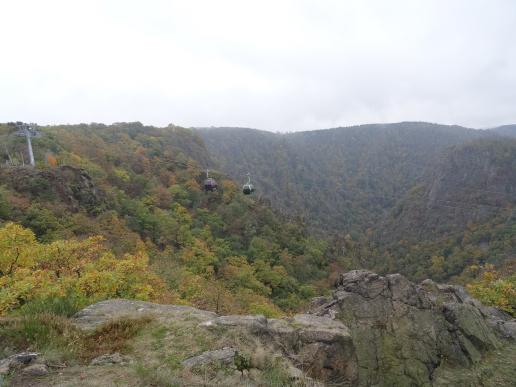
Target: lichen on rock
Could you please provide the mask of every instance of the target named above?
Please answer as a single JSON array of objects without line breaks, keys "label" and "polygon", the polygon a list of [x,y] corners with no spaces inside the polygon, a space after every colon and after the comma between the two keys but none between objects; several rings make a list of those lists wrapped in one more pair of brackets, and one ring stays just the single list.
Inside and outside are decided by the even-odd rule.
[{"label": "lichen on rock", "polygon": [[332,296],[313,305],[311,312],[317,315],[334,317],[345,324],[350,330],[358,358],[360,385],[432,385],[434,371],[441,366],[462,367],[467,368],[482,360],[483,353],[503,347],[503,340],[510,336],[513,320],[501,311],[496,313],[496,323],[492,322],[493,314],[470,296],[460,286],[439,285],[427,280],[418,286],[399,274],[382,276],[365,270],[356,270],[342,274],[337,281]]}]

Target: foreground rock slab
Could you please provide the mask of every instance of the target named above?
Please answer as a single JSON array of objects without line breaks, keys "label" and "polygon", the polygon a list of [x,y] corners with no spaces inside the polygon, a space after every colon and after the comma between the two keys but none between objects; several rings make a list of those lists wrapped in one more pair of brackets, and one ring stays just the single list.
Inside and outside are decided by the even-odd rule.
[{"label": "foreground rock slab", "polygon": [[74,318],[73,322],[79,328],[86,331],[91,331],[111,320],[123,318],[134,318],[146,316],[151,316],[162,321],[172,321],[175,319],[188,317],[202,320],[206,320],[215,317],[215,313],[187,306],[169,305],[156,304],[142,301],[134,301],[122,299],[113,299],[93,304],[77,313]]},{"label": "foreground rock slab", "polygon": [[[186,306],[162,305],[139,301],[119,300],[108,300],[92,305],[77,313],[73,321],[78,328],[87,331],[91,331],[114,319],[127,318],[137,318],[143,316],[152,316],[161,324],[170,324],[180,320],[207,330],[219,328],[234,330],[241,330],[252,339],[263,343],[263,346],[269,348],[269,358],[280,356],[289,366],[303,371],[307,376],[326,381],[338,380],[349,385],[353,384],[357,381],[358,368],[354,345],[348,328],[341,322],[322,316],[303,314],[286,319],[268,319],[261,315],[251,316],[234,315],[226,316],[219,316],[213,313]],[[225,363],[231,362],[237,350],[236,348],[218,348],[181,361],[184,368],[211,363],[218,361]]]},{"label": "foreground rock slab", "polygon": [[34,362],[38,357],[40,353],[32,352],[21,352],[23,353],[16,354],[9,357],[0,361],[0,375],[5,375],[16,369],[22,368]]},{"label": "foreground rock slab", "polygon": [[461,286],[439,285],[428,279],[418,286],[399,274],[382,276],[365,270],[356,270],[341,275],[337,281],[332,296],[326,299],[317,299],[311,311],[315,315],[334,318],[344,323],[350,330],[358,359],[360,385],[415,385],[422,386],[435,384],[434,373],[441,367],[469,368],[482,360],[485,354],[502,348],[512,336],[514,321],[510,316],[493,308],[487,308],[469,296]]},{"label": "foreground rock slab", "polygon": [[95,358],[90,362],[90,365],[97,366],[107,365],[114,364],[128,364],[132,361],[131,360],[128,356],[123,356],[118,352],[111,354],[105,354]]},{"label": "foreground rock slab", "polygon": [[30,365],[22,370],[22,374],[28,376],[39,377],[47,375],[49,372],[49,370],[46,364],[32,364],[34,365]]},{"label": "foreground rock slab", "polygon": [[342,383],[353,384],[357,381],[358,368],[354,345],[349,330],[342,322],[319,316],[307,314],[300,314],[287,319],[267,319],[262,316],[220,316],[199,324],[208,329],[219,326],[241,326],[247,328],[251,333],[261,336],[267,341],[277,343],[283,351],[285,356],[298,368],[306,370],[308,375],[326,381],[340,380]]},{"label": "foreground rock slab", "polygon": [[207,351],[197,356],[185,360],[181,363],[185,367],[193,367],[201,365],[205,365],[213,362],[220,361],[228,364],[233,363],[236,352],[237,352],[235,348],[226,347],[221,349],[211,351]]},{"label": "foreground rock slab", "polygon": [[[459,286],[441,285],[429,280],[416,284],[398,274],[382,276],[368,271],[359,270],[340,274],[330,297],[317,297],[307,313],[281,319],[269,319],[263,316],[220,315],[186,306],[161,305],[138,301],[110,300],[92,305],[77,314],[73,320],[75,325],[82,330],[91,331],[113,319],[152,316],[154,335],[152,351],[164,351],[155,355],[155,364],[159,364],[165,356],[176,369],[187,372],[186,376],[197,368],[213,372],[215,385],[233,386],[245,384],[251,386],[263,385],[263,376],[269,366],[280,362],[287,376],[283,384],[355,386],[444,386],[509,385],[516,377],[514,363],[516,352],[516,321],[500,310],[482,305]],[[235,372],[234,358],[238,352],[250,357],[250,368],[248,372]],[[115,372],[125,373],[123,363],[116,363],[109,367],[89,367],[90,372],[101,372],[108,368]],[[191,352],[184,343],[201,343]],[[138,363],[138,354],[136,349],[132,355]],[[260,356],[252,351],[262,351]]]}]

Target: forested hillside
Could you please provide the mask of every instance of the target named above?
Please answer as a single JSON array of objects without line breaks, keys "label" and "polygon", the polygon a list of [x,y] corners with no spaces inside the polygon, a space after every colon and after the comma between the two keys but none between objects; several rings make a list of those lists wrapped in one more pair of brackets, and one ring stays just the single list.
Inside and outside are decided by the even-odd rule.
[{"label": "forested hillside", "polygon": [[414,187],[404,199],[400,201],[369,238],[375,244],[377,251],[371,254],[371,259],[379,269],[386,271],[398,268],[411,277],[421,279],[430,276],[441,281],[452,276],[472,276],[471,268],[488,263],[502,267],[516,258],[516,139],[504,138],[491,138],[478,140],[450,148],[435,168],[426,182]]},{"label": "forested hillside", "polygon": [[221,168],[237,178],[251,172],[260,187],[260,193],[270,198],[275,206],[289,212],[303,214],[313,229],[333,232],[337,231],[346,233],[361,232],[374,225],[403,195],[423,178],[429,167],[435,163],[446,148],[482,136],[482,132],[464,128],[424,123],[402,123],[385,125],[369,125],[285,134],[275,134],[250,129],[228,128],[210,128],[197,130],[204,140],[209,151],[219,163]]},{"label": "forested hillside", "polygon": [[497,216],[510,217],[516,204],[516,139],[494,138],[473,141],[462,145],[451,147],[433,169],[430,177],[422,184],[413,188],[407,197],[398,203],[385,227],[385,239],[404,239],[417,241],[434,238],[451,231],[463,229],[474,223],[483,223]]},{"label": "forested hillside", "polygon": [[516,124],[512,125],[506,125],[494,128],[493,131],[499,134],[506,136],[516,137]]},{"label": "forested hillside", "polygon": [[407,122],[396,124],[363,126],[284,134],[273,134],[250,129],[224,128],[197,129],[220,166],[237,178],[250,170],[258,184],[258,193],[272,199],[272,204],[283,210],[302,213],[312,230],[333,240],[331,244],[337,254],[344,255],[344,266],[350,268],[368,267],[381,272],[401,272],[416,280],[431,277],[440,280],[468,281],[478,273],[471,273],[469,267],[473,265],[478,268],[487,263],[503,264],[514,259],[516,251],[514,207],[516,203],[516,157],[512,135],[515,125],[486,130],[477,130],[454,126]]},{"label": "forested hillside", "polygon": [[[4,164],[0,169],[0,248],[3,255],[0,264],[0,313],[46,304],[47,300],[66,300],[70,312],[89,303],[109,297],[125,297],[185,303],[220,312],[279,314],[297,309],[318,293],[323,292],[342,270],[369,268],[384,273],[400,272],[415,280],[429,278],[468,283],[478,278],[477,286],[492,287],[492,281],[483,279],[508,277],[514,270],[516,235],[514,207],[516,203],[516,140],[492,132],[421,123],[364,126],[282,135],[248,129],[203,129],[194,131],[174,126],[155,128],[136,123],[121,123],[108,126],[101,124],[41,127],[42,136],[33,138],[37,168],[21,166],[27,158],[25,138],[15,136],[15,126],[0,125],[0,134],[4,147]],[[258,192],[249,198],[240,192],[246,173],[251,172]],[[206,194],[202,189],[206,167],[219,184],[219,191]],[[502,293],[495,289],[491,303],[510,303]],[[49,264],[49,256],[60,256],[57,264]],[[285,213],[280,216],[268,203]],[[82,260],[78,251],[87,252]]]},{"label": "forested hillside", "polygon": [[207,167],[213,165],[202,140],[190,130],[172,126],[160,129],[134,123],[107,126],[101,124],[41,127],[42,136],[33,139],[37,168],[21,167],[26,139],[12,135],[17,128],[1,124],[0,129],[6,162],[10,156],[13,166],[3,165],[0,169],[0,244],[0,313],[39,305],[69,303],[70,313],[96,300],[114,297],[123,297],[180,302],[226,313],[248,312],[277,315],[297,308],[316,293],[315,282],[326,279],[328,263],[327,244],[309,237],[301,223],[284,219],[254,197],[243,197],[238,184],[220,172],[210,171],[219,183],[219,191],[207,194],[201,189]]}]

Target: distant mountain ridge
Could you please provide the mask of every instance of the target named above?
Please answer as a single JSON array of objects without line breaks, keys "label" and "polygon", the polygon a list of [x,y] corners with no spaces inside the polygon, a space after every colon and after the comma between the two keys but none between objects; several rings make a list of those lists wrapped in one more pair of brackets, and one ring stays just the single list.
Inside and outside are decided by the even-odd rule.
[{"label": "distant mountain ridge", "polygon": [[506,125],[493,128],[492,130],[497,133],[503,135],[507,136],[516,137],[516,124],[511,124],[513,125]]},{"label": "distant mountain ridge", "polygon": [[[393,124],[377,124],[303,132],[277,134],[249,129],[227,128],[196,129],[219,167],[237,180],[249,171],[256,182],[257,192],[271,199],[273,206],[292,214],[301,214],[313,232],[340,240],[336,245],[349,252],[351,240],[354,250],[351,267],[367,266],[382,272],[399,271],[420,281],[434,270],[436,277],[445,281],[451,275],[459,275],[469,264],[491,262],[501,263],[516,256],[516,238],[511,237],[516,229],[516,221],[513,210],[516,204],[516,141],[513,137],[516,124],[481,130],[419,122],[404,122]],[[443,257],[446,262],[439,270],[430,268],[432,256]]]},{"label": "distant mountain ridge", "polygon": [[[135,123],[48,126],[40,129],[46,134],[35,141],[35,156],[41,171],[53,168],[47,156],[53,156],[54,164],[85,169],[95,185],[104,189],[108,200],[89,202],[75,182],[69,187],[74,198],[69,200],[54,190],[53,175],[47,173],[28,179],[17,179],[21,172],[0,176],[0,218],[18,221],[34,230],[41,241],[49,241],[102,231],[118,254],[132,250],[139,237],[159,252],[172,245],[181,254],[192,246],[176,241],[183,232],[187,241],[205,238],[207,245],[216,250],[217,262],[225,263],[222,251],[201,226],[208,223],[217,239],[227,238],[237,255],[249,256],[253,265],[258,251],[267,250],[266,262],[281,263],[299,284],[322,280],[326,274],[348,269],[367,268],[383,273],[400,272],[417,281],[429,277],[445,281],[464,274],[469,266],[490,263],[502,264],[516,256],[516,221],[512,215],[516,201],[513,184],[516,167],[512,126],[483,130],[418,122],[406,122],[395,124],[375,124],[315,131],[280,134],[250,129],[216,128],[190,130],[173,126],[157,128]],[[255,224],[245,209],[255,201],[238,193],[249,171],[257,189],[254,197],[260,206],[261,221]],[[0,125],[0,135],[18,165],[26,148],[23,139],[9,135],[14,129],[8,125]],[[222,191],[216,195],[203,195],[201,189],[207,167],[218,181]],[[264,204],[266,200],[294,219],[273,216]],[[272,293],[278,303],[292,305],[287,293]],[[177,205],[191,213],[187,228],[179,225],[186,221]],[[502,199],[487,193],[492,188],[506,193]],[[96,214],[104,220],[100,229],[93,225]],[[311,232],[305,235],[299,219],[309,226]],[[74,230],[65,223],[69,218],[78,225]],[[466,188],[480,195],[464,194]],[[463,209],[472,205],[476,210]],[[117,222],[107,220],[111,215]],[[87,214],[74,214],[86,210]]]},{"label": "distant mountain ridge", "polygon": [[[293,213],[302,213],[313,227],[327,230],[336,228],[346,232],[367,228],[378,220],[378,215],[391,206],[424,177],[429,167],[435,165],[446,148],[479,138],[499,135],[497,129],[504,133],[509,130],[504,127],[490,130],[480,130],[419,122],[404,122],[395,124],[376,124],[302,132],[279,134],[251,129],[229,128],[213,128],[195,129],[205,142],[209,151],[219,163],[222,170],[226,171],[235,179],[242,178],[249,171],[256,181],[260,192],[271,199],[278,208]],[[350,202],[358,205],[359,213],[350,210]]]}]

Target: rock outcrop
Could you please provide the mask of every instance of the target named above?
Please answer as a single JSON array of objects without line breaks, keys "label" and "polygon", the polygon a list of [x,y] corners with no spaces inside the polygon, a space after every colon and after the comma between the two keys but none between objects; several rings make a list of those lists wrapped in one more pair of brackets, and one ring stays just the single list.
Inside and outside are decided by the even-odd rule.
[{"label": "rock outcrop", "polygon": [[164,305],[141,301],[134,301],[122,299],[113,299],[111,300],[103,301],[89,306],[77,313],[74,318],[74,324],[79,328],[85,331],[92,331],[110,321],[122,318],[135,318],[143,316],[151,316],[163,322],[167,322],[185,318],[190,318],[199,319],[203,321],[217,316],[215,313],[201,310],[192,307],[179,305]]},{"label": "rock outcrop", "polygon": [[[181,320],[194,321],[199,328],[214,331],[221,329],[238,330],[260,342],[267,351],[269,358],[280,357],[285,360],[285,366],[290,369],[301,369],[307,377],[313,377],[323,381],[345,385],[353,385],[357,383],[358,368],[354,345],[348,328],[341,322],[330,318],[307,314],[301,314],[285,319],[268,319],[263,316],[244,316],[240,315],[220,316],[213,313],[186,306],[162,305],[140,301],[118,300],[108,300],[87,307],[75,316],[74,323],[80,329],[90,331],[113,319],[132,318],[143,316],[151,316],[162,324]],[[231,362],[236,352],[250,352],[245,348],[226,347],[207,351],[182,361],[182,365],[186,367],[208,364],[216,361]]]},{"label": "rock outcrop", "polygon": [[308,314],[300,314],[287,319],[267,319],[262,316],[222,316],[200,324],[208,329],[219,326],[245,326],[251,333],[262,336],[268,342],[276,343],[278,347],[282,349],[283,355],[292,361],[295,366],[306,371],[309,376],[322,380],[334,383],[338,382],[344,385],[353,385],[357,379],[357,363],[354,345],[348,329],[343,323],[327,318]]},{"label": "rock outcrop", "polygon": [[185,367],[193,367],[201,365],[204,365],[219,361],[228,364],[233,363],[235,355],[237,352],[235,348],[225,347],[225,348],[209,351],[203,352],[202,354],[189,358],[185,360],[180,363]]},{"label": "rock outcrop", "polygon": [[99,366],[111,364],[128,364],[132,363],[130,357],[121,355],[119,352],[114,352],[116,353],[102,355],[95,358],[90,362],[90,365],[97,366]]},{"label": "rock outcrop", "polygon": [[0,361],[0,374],[20,374],[21,385],[34,377],[42,385],[81,385],[86,378],[93,385],[121,384],[130,386],[153,385],[159,379],[178,385],[257,386],[280,385],[313,386],[504,386],[516,381],[516,321],[500,310],[484,306],[468,295],[462,287],[438,284],[428,279],[417,285],[398,274],[382,276],[362,269],[341,274],[330,297],[317,297],[308,312],[281,319],[236,315],[222,316],[188,306],[162,305],[142,301],[108,300],[86,307],[71,320],[86,338],[104,330],[112,320],[125,320],[128,327],[132,320],[146,321],[138,335],[131,338],[130,345],[95,358],[87,365],[59,368],[59,373],[47,370],[53,365],[33,361],[38,354],[22,353]]},{"label": "rock outcrop", "polygon": [[60,166],[60,167],[43,170],[27,167],[12,167],[0,168],[0,179],[3,183],[17,191],[34,199],[42,198],[47,200],[53,198],[59,198],[60,202],[64,203],[73,211],[78,211],[85,208],[89,213],[97,213],[101,211],[105,205],[105,195],[103,191],[97,187],[90,176],[85,170],[69,166]]},{"label": "rock outcrop", "polygon": [[312,314],[333,318],[344,323],[350,330],[357,356],[359,368],[359,384],[366,386],[414,385],[421,386],[435,384],[440,368],[447,367],[467,368],[481,361],[483,354],[503,347],[506,340],[514,337],[514,320],[504,313],[493,308],[487,308],[471,297],[460,286],[440,285],[428,280],[417,286],[399,274],[381,276],[368,271],[359,270],[342,274],[339,278],[331,297],[327,299],[317,299],[311,310]]},{"label": "rock outcrop", "polygon": [[11,370],[25,366],[30,364],[38,357],[39,353],[30,352],[13,355],[5,359],[0,360],[0,375],[8,374]]},{"label": "rock outcrop", "polygon": [[22,370],[22,374],[31,377],[39,377],[47,375],[49,372],[49,370],[46,364],[45,364],[39,363],[41,364],[36,364],[30,365]]},{"label": "rock outcrop", "polygon": [[[127,316],[132,317],[151,314],[160,321],[169,323],[180,319],[195,320],[196,327],[216,334],[229,331],[238,331],[249,340],[259,341],[270,358],[279,357],[285,360],[288,369],[294,369],[306,376],[332,385],[389,386],[416,386],[447,385],[450,375],[464,369],[464,383],[479,384],[479,379],[467,371],[482,363],[485,357],[493,353],[501,353],[507,345],[514,347],[516,321],[498,309],[484,306],[474,299],[460,286],[442,285],[429,280],[416,285],[399,274],[383,276],[364,270],[346,272],[340,276],[330,297],[315,298],[308,313],[282,319],[269,319],[262,316],[222,316],[185,306],[160,305],[137,301],[117,300],[104,301],[86,308],[76,316],[75,322],[81,329],[92,329],[112,319]],[[181,360],[183,366],[208,364],[217,361],[230,362],[236,352],[245,352],[247,348],[240,348],[232,342],[229,346],[214,348]]]}]

